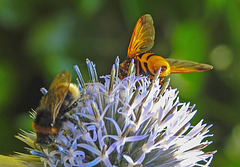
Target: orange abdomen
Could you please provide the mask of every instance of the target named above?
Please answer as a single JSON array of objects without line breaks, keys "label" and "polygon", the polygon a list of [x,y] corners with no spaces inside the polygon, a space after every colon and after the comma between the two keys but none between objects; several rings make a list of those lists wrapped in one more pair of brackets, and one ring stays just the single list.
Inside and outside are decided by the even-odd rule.
[{"label": "orange abdomen", "polygon": [[170,73],[170,65],[167,60],[160,56],[153,53],[144,53],[136,56],[136,57],[139,62],[139,72],[140,74],[154,76],[155,74],[159,69],[161,66],[161,72],[159,77],[163,77],[169,75]]}]

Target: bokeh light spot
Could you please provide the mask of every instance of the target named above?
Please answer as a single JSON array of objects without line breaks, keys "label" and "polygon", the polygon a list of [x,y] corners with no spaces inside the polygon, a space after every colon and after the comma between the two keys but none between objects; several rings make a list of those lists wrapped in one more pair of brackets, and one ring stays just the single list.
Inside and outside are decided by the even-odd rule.
[{"label": "bokeh light spot", "polygon": [[220,45],[216,47],[215,47],[210,54],[210,60],[212,64],[213,65],[215,70],[221,71],[225,70],[230,66],[233,61],[233,55],[231,49],[225,45]]}]

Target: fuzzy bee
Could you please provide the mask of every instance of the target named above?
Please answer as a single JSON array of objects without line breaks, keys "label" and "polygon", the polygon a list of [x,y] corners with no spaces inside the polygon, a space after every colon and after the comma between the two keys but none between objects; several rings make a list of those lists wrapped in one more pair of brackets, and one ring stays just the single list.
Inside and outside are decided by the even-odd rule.
[{"label": "fuzzy bee", "polygon": [[37,135],[37,138],[35,143],[37,143],[42,146],[47,146],[51,144],[55,139],[57,134],[58,134],[61,129],[63,125],[63,122],[67,120],[66,113],[70,111],[69,108],[73,108],[74,103],[76,102],[80,95],[80,92],[78,88],[75,84],[71,83],[71,75],[68,71],[63,71],[56,75],[56,76],[52,82],[47,93],[42,97],[39,107],[36,110],[36,114],[33,123],[33,128]]}]

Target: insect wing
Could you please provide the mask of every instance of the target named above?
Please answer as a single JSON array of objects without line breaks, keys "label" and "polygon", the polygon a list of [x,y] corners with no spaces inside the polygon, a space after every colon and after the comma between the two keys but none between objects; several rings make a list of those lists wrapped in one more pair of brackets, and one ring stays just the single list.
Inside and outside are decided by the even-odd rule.
[{"label": "insect wing", "polygon": [[45,96],[44,100],[44,104],[46,104],[47,105],[49,110],[50,110],[53,117],[53,125],[55,122],[55,118],[56,118],[58,114],[64,99],[68,91],[70,83],[71,83],[71,75],[70,73],[66,71],[62,71],[55,77],[50,86],[48,92]]},{"label": "insect wing", "polygon": [[167,59],[165,59],[169,62],[170,66],[170,73],[185,73],[200,72],[210,70],[214,67],[212,66],[207,64],[203,64],[191,61],[183,60]]},{"label": "insect wing", "polygon": [[140,54],[150,50],[153,46],[154,44],[155,34],[155,30],[153,24],[153,20],[151,16],[152,15],[146,14],[139,18],[135,26],[128,48],[127,57],[129,58],[133,58],[136,54]]}]

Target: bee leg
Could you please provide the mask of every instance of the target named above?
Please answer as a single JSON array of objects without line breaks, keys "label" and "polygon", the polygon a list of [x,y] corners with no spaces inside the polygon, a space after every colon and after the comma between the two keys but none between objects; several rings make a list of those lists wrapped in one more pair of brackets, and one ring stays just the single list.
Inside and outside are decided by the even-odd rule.
[{"label": "bee leg", "polygon": [[40,151],[41,151],[45,154],[41,145],[38,144],[38,147],[35,141],[34,144],[35,149],[39,150],[40,147]]},{"label": "bee leg", "polygon": [[[35,147],[35,149],[39,150],[40,147],[40,150],[44,154],[45,158],[49,157],[46,154],[44,151],[41,145],[39,145],[37,146],[36,142],[34,142],[34,147]],[[39,146],[39,147],[38,147]]]},{"label": "bee leg", "polygon": [[64,116],[64,120],[67,120],[71,122],[76,125],[79,125],[79,122],[81,122],[67,114],[65,115]]},{"label": "bee leg", "polygon": [[67,120],[71,122],[75,125],[80,129],[84,131],[85,130],[87,130],[88,131],[85,125],[78,119],[76,119],[67,114],[63,116],[65,117],[62,119]]},{"label": "bee leg", "polygon": [[72,109],[77,107],[78,105],[78,100],[74,101],[76,102],[72,102],[74,103],[69,107],[63,111],[65,113],[70,112]]},{"label": "bee leg", "polygon": [[35,149],[39,150],[38,149],[38,148],[36,144],[36,142],[34,142],[34,145]]},{"label": "bee leg", "polygon": [[44,151],[41,145],[40,144],[40,148],[43,154],[47,157],[47,156]]},{"label": "bee leg", "polygon": [[81,127],[84,126],[80,120],[72,117],[68,114],[65,114],[62,119],[64,121],[69,121],[73,123],[73,124],[79,126],[77,127]]}]

